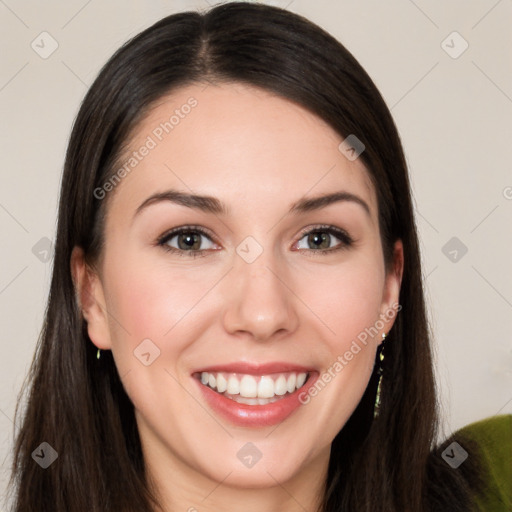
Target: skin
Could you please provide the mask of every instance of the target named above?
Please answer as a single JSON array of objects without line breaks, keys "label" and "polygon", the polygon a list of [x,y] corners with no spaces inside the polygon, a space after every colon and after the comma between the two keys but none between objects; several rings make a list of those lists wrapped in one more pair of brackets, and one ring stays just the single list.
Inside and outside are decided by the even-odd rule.
[{"label": "skin", "polygon": [[[325,370],[347,351],[358,335],[398,302],[403,265],[402,242],[395,243],[395,268],[386,274],[382,252],[375,192],[361,159],[350,161],[337,149],[343,138],[311,112],[268,92],[242,84],[197,85],[186,86],[161,99],[136,129],[128,151],[138,150],[156,128],[192,96],[199,102],[108,195],[104,253],[95,270],[86,265],[80,247],[73,250],[72,267],[90,337],[98,348],[112,351],[119,374],[134,406],[144,454],[152,484],[162,498],[163,510],[234,511],[314,511],[323,492],[331,442],[355,409],[368,383],[381,333],[390,331],[394,317],[385,324],[319,394],[277,426],[256,428],[235,426],[209,409],[190,374],[200,367],[236,361],[285,361]],[[173,227],[196,224],[211,232],[212,240],[201,236],[204,257],[179,256],[157,245],[157,239]],[[206,213],[164,200],[134,213],[150,195],[170,189],[217,197],[229,207],[229,215]],[[323,254],[300,230],[325,223],[345,230],[354,239],[353,245]],[[337,202],[316,211],[288,214],[290,204],[304,197],[312,197],[340,190],[351,192],[368,203],[370,214],[354,201]],[[142,340],[149,339],[160,349],[160,356],[147,367],[132,354]],[[250,264],[237,254],[236,247],[250,235],[262,246],[263,253]],[[235,455],[249,441],[263,453],[260,462],[247,469]],[[343,242],[327,234],[327,248]],[[176,237],[167,243],[178,247]]]}]

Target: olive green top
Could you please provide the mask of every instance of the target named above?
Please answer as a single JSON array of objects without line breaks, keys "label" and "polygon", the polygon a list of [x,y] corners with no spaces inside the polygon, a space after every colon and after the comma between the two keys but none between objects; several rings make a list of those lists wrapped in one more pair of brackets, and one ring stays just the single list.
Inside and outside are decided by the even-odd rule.
[{"label": "olive green top", "polygon": [[[491,417],[468,425],[459,430],[457,434],[472,439],[478,444],[481,453],[483,468],[484,487],[483,491],[475,493],[475,502],[481,512],[512,512],[512,414]],[[457,455],[455,446],[455,451],[451,450],[444,455],[449,459],[456,460]]]}]

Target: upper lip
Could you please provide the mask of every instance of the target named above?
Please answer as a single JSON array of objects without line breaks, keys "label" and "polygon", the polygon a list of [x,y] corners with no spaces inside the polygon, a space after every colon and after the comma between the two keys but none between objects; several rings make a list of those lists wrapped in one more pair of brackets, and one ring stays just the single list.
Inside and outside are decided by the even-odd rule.
[{"label": "upper lip", "polygon": [[253,375],[266,375],[274,373],[296,372],[305,373],[315,371],[314,368],[292,363],[282,362],[254,363],[246,362],[232,362],[230,363],[213,365],[197,369],[192,373],[199,373],[206,372],[210,373],[214,372],[237,373]]}]

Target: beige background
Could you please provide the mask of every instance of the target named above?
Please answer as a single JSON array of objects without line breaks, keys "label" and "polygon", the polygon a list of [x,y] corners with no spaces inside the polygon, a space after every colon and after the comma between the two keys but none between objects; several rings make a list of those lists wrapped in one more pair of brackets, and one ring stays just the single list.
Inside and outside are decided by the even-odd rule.
[{"label": "beige background", "polygon": [[[300,13],[325,28],[347,46],[374,79],[392,111],[404,142],[411,173],[423,253],[425,281],[437,348],[438,370],[446,435],[465,424],[497,413],[512,413],[512,222],[512,30],[512,0],[446,1],[275,0],[267,2]],[[59,184],[66,144],[79,103],[102,65],[125,40],[167,14],[188,9],[205,9],[214,0],[132,1],[72,0],[68,1],[0,0],[0,35],[3,61],[0,70],[1,147],[0,186],[0,302],[2,337],[0,365],[0,455],[3,461],[0,488],[4,489],[9,469],[16,395],[30,363],[42,321],[51,272],[51,260],[44,262],[45,244],[54,239]],[[39,52],[51,49],[51,36],[59,46],[46,60],[31,48],[32,41]],[[456,246],[444,246],[454,236],[469,249],[464,256]]]}]

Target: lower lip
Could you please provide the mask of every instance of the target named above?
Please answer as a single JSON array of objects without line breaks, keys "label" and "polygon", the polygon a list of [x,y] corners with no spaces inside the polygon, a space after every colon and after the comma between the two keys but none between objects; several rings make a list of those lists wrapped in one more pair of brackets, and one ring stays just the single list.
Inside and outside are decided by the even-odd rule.
[{"label": "lower lip", "polygon": [[202,384],[198,379],[194,378],[201,390],[207,402],[211,408],[232,423],[238,426],[253,427],[262,427],[275,425],[283,421],[299,408],[302,404],[299,399],[299,395],[303,393],[307,393],[308,389],[313,385],[317,378],[317,374],[311,374],[305,385],[291,394],[275,402],[264,405],[253,405],[241,404],[214,391],[210,388]]}]

